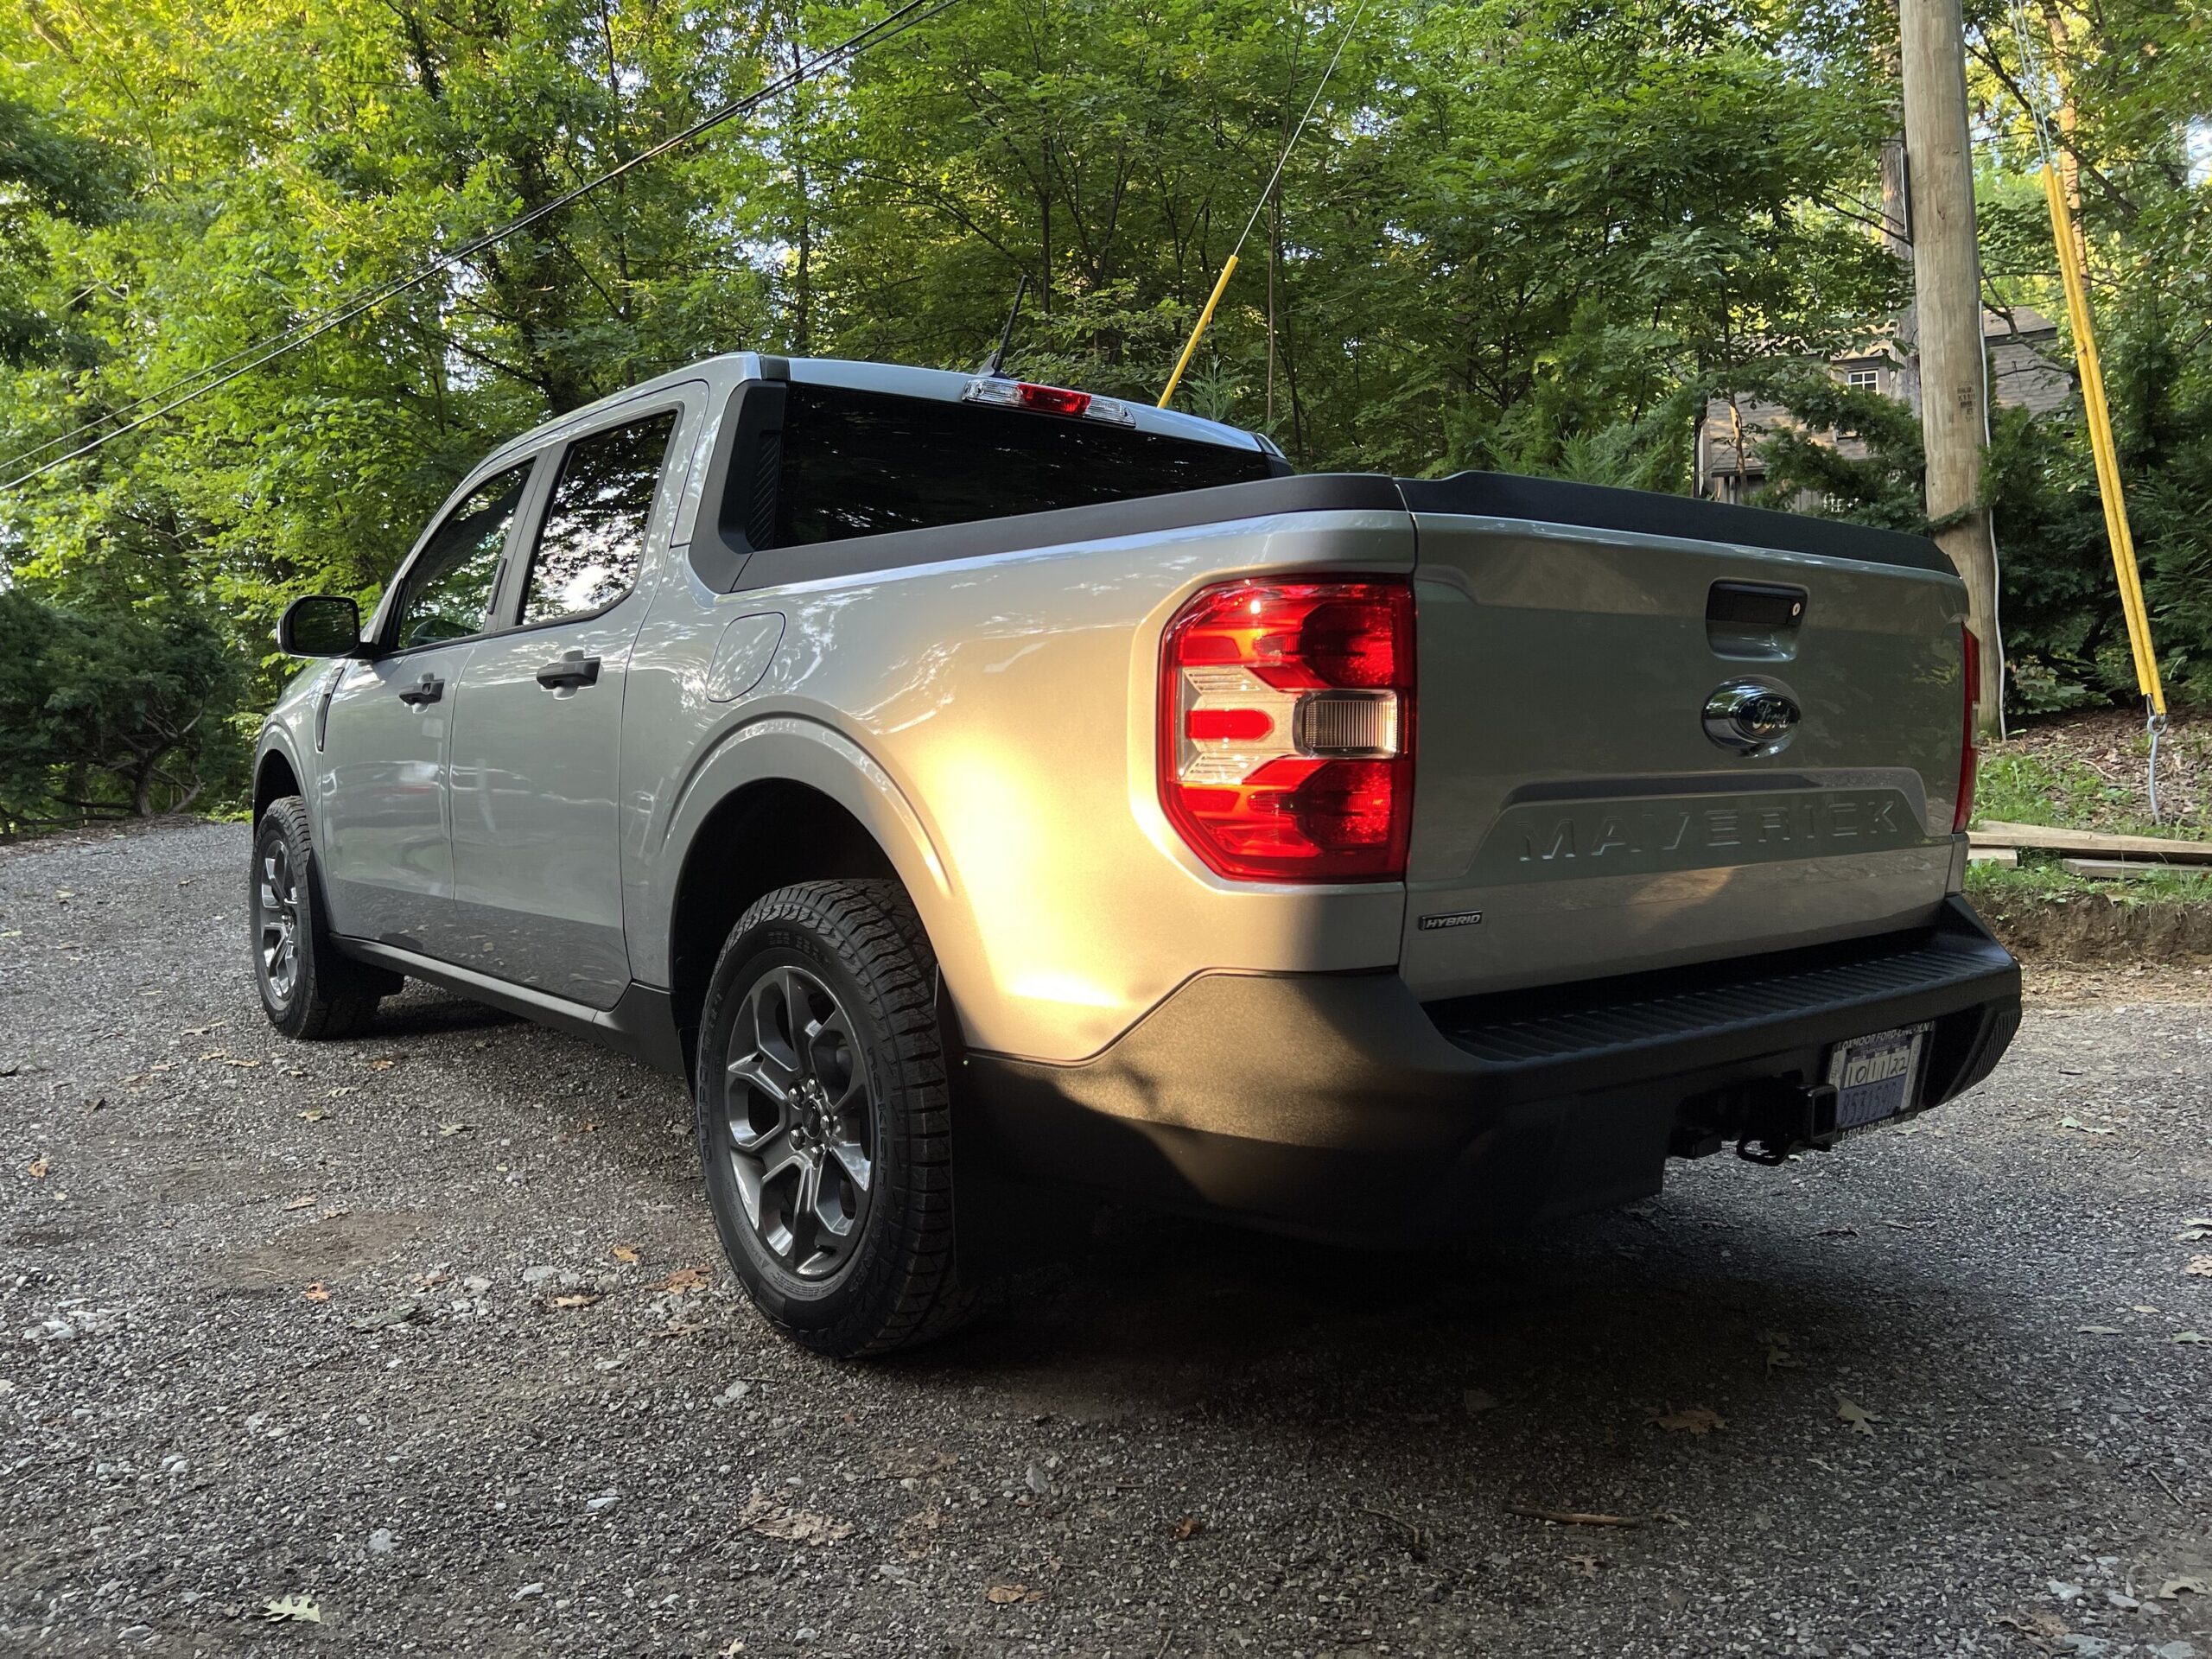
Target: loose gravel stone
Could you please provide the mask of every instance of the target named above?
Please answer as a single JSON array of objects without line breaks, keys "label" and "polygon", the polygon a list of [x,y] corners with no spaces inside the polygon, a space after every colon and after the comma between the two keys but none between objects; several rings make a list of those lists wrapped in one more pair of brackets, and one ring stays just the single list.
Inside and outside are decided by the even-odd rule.
[{"label": "loose gravel stone", "polygon": [[[2196,1659],[2211,1640],[2212,1547],[2212,1280],[2188,1275],[2190,1223],[2212,1215],[2212,979],[2188,963],[2038,980],[2024,1039],[1988,1086],[1916,1123],[1766,1172],[1725,1157],[1676,1168],[1665,1197],[1522,1239],[1389,1258],[1120,1211],[1103,1217],[1087,1259],[946,1343],[884,1363],[834,1366],[778,1341],[734,1292],[706,1213],[683,1088],[594,1048],[416,987],[358,1040],[294,1046],[266,1027],[245,969],[244,829],[188,824],[0,849],[0,1652],[466,1654],[1327,1656],[2121,1656]],[[291,1596],[313,1603],[321,1625],[262,1617]],[[1636,1526],[1554,1524],[1529,1512],[1620,1517]]]}]

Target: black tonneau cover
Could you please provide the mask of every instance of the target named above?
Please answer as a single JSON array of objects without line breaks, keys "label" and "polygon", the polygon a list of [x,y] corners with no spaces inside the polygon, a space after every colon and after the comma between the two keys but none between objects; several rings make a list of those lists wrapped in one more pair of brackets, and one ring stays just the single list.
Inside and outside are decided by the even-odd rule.
[{"label": "black tonneau cover", "polygon": [[1020,550],[1068,542],[1149,534],[1285,513],[1357,511],[1489,517],[1730,543],[1953,574],[1949,559],[1927,538],[1852,524],[1663,494],[1491,473],[1467,472],[1437,480],[1402,479],[1379,474],[1335,473],[1287,475],[1227,486],[785,548],[767,548],[740,559],[716,587],[728,590]]},{"label": "black tonneau cover", "polygon": [[1762,548],[1953,573],[1955,567],[1933,541],[1922,537],[1851,523],[1673,495],[1496,473],[1470,471],[1436,480],[1399,479],[1394,481],[1407,507],[1416,513],[1467,515],[1525,520],[1750,545]]}]

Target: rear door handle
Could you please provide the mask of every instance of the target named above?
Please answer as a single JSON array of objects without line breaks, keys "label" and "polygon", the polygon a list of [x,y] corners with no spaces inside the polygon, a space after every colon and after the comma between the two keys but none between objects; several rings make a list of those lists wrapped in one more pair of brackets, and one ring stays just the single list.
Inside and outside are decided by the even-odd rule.
[{"label": "rear door handle", "polygon": [[539,667],[535,677],[540,686],[556,690],[569,690],[597,683],[601,661],[597,656],[587,657],[578,651],[569,652]]},{"label": "rear door handle", "polygon": [[441,700],[444,689],[444,681],[425,673],[416,684],[397,693],[401,701],[411,707],[422,707]]}]

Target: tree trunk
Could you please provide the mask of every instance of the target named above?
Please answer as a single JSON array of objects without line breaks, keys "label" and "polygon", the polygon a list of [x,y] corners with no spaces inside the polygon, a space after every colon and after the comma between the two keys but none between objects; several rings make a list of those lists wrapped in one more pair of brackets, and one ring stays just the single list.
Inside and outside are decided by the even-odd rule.
[{"label": "tree trunk", "polygon": [[1903,77],[1926,475],[1926,509],[1930,521],[1953,521],[1936,537],[1967,583],[1970,626],[1980,643],[1980,719],[1993,727],[2000,716],[2001,654],[1996,634],[1995,555],[1988,515],[1977,505],[1986,439],[1986,387],[1961,0],[1903,0],[1900,9]]}]

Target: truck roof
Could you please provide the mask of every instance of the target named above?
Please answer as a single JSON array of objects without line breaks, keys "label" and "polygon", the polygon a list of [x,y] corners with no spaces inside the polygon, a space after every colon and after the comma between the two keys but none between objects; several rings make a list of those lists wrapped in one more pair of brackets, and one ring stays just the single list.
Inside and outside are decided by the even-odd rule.
[{"label": "truck roof", "polygon": [[[544,422],[501,445],[490,461],[570,423],[587,422],[606,409],[645,394],[689,382],[706,381],[719,390],[728,390],[747,380],[779,379],[957,404],[979,375],[853,359],[779,356],[742,351],[718,354],[641,382]],[[1134,400],[1116,397],[1135,430],[1276,455],[1281,453],[1270,439],[1248,429]]]}]

